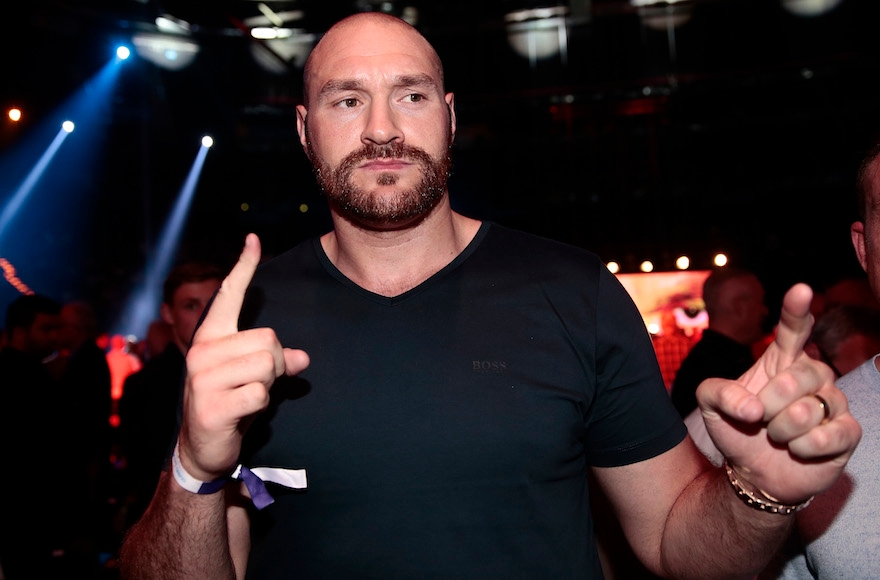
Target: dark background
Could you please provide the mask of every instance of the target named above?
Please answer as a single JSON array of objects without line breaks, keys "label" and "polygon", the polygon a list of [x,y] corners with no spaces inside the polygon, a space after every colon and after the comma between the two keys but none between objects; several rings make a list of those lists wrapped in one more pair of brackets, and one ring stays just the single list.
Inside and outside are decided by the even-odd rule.
[{"label": "dark background", "polygon": [[[772,307],[787,286],[802,279],[820,289],[839,276],[860,271],[849,242],[849,225],[855,217],[854,180],[858,161],[878,130],[878,3],[872,0],[844,0],[828,13],[810,18],[794,15],[778,0],[695,0],[659,7],[687,21],[671,30],[647,26],[644,12],[624,0],[551,2],[414,0],[383,7],[399,15],[405,5],[418,9],[417,27],[433,42],[445,63],[448,89],[456,93],[458,126],[450,197],[461,212],[585,247],[633,272],[644,258],[654,260],[658,270],[670,270],[677,255],[690,254],[694,268],[707,268],[715,251],[727,251],[733,264],[755,269],[765,281]],[[217,140],[204,166],[180,251],[182,257],[215,257],[231,264],[247,231],[257,231],[270,255],[329,228],[328,216],[295,133],[294,106],[301,100],[301,68],[292,62],[281,75],[266,71],[250,54],[254,41],[241,32],[241,21],[261,13],[253,0],[181,1],[92,0],[68,2],[17,0],[4,8],[0,103],[25,108],[25,120],[14,126],[5,119],[0,147],[0,202],[5,202],[47,143],[25,158],[25,140],[108,61],[116,45],[140,30],[149,30],[156,15],[167,12],[188,22],[201,48],[194,63],[182,71],[167,71],[134,56],[123,64],[109,103],[96,108],[104,139],[64,143],[90,161],[53,163],[7,233],[0,232],[0,256],[8,258],[25,284],[59,299],[85,298],[94,301],[105,325],[111,325],[152,257],[157,236],[194,160],[201,134],[210,133]],[[504,15],[514,9],[552,5],[568,10],[567,54],[534,63],[513,53],[506,38]],[[303,0],[265,3],[275,11],[302,10],[302,18],[291,25],[317,35],[345,14],[384,6],[368,1]],[[0,279],[0,305],[4,308],[16,292]]]}]

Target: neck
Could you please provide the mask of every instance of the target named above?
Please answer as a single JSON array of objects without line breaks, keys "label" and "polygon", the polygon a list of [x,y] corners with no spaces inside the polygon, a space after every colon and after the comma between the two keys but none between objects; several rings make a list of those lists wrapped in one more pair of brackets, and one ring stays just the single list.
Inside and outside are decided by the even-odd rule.
[{"label": "neck", "polygon": [[388,297],[397,296],[419,285],[454,260],[472,240],[480,226],[479,222],[451,211],[445,199],[431,214],[413,226],[400,229],[380,231],[361,227],[333,214],[335,230],[321,237],[322,246],[329,259],[344,275],[366,290]]}]

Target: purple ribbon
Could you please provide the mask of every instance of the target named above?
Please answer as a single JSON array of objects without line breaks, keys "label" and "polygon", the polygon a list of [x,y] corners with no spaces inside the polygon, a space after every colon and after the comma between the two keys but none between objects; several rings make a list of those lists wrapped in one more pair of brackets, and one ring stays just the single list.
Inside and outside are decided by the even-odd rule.
[{"label": "purple ribbon", "polygon": [[272,504],[275,500],[269,493],[262,479],[246,467],[242,465],[240,469],[240,478],[244,483],[249,492],[254,505],[259,511],[267,506]]}]

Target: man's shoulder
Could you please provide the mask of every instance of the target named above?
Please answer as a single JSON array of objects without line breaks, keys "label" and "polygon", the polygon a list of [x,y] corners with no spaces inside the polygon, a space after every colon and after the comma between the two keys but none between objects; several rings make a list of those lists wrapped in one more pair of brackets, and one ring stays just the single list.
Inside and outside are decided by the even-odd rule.
[{"label": "man's shoulder", "polygon": [[586,269],[594,270],[603,263],[597,255],[589,250],[561,241],[542,236],[538,234],[515,229],[495,223],[487,222],[485,239],[481,243],[481,252],[491,252],[492,256],[520,260],[523,266],[541,270],[561,267],[567,269]]}]

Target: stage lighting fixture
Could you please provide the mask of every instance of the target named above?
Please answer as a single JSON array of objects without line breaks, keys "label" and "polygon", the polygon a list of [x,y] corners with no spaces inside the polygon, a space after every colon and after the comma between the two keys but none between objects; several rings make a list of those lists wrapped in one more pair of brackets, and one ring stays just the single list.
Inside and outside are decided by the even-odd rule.
[{"label": "stage lighting fixture", "polygon": [[126,46],[123,45],[116,48],[116,55],[118,59],[122,60],[126,60],[130,57],[131,53],[130,49]]},{"label": "stage lighting fixture", "polygon": [[155,23],[160,32],[172,34],[189,34],[191,30],[191,27],[189,23],[181,19],[175,17],[169,14],[164,14],[159,16],[155,19]]},{"label": "stage lighting fixture", "polygon": [[75,124],[71,121],[67,120],[62,123],[62,128],[65,132],[69,133],[73,132],[75,128]]},{"label": "stage lighting fixture", "polygon": [[545,59],[567,51],[567,31],[566,20],[567,8],[563,6],[528,9],[508,13],[505,17],[508,41],[512,49],[521,56],[529,58],[530,62]]},{"label": "stage lighting fixture", "polygon": [[253,58],[259,66],[268,72],[275,74],[286,74],[291,66],[301,68],[312,49],[315,42],[316,36],[301,29],[279,28],[269,28],[263,27],[251,29],[251,33],[254,38],[261,41],[250,44],[250,51]]},{"label": "stage lighting fixture", "polygon": [[11,108],[8,112],[8,118],[12,121],[17,122],[21,120],[22,113],[20,109],[16,108]]},{"label": "stage lighting fixture", "polygon": [[680,270],[687,270],[690,266],[690,259],[686,256],[680,256],[676,261],[676,267]]},{"label": "stage lighting fixture", "polygon": [[652,262],[646,260],[641,263],[640,268],[641,271],[647,273],[652,272],[654,268],[654,266]]},{"label": "stage lighting fixture", "polygon": [[138,33],[133,36],[132,41],[135,47],[135,52],[142,58],[156,65],[169,70],[180,70],[191,64],[199,51],[199,44],[185,37],[166,34],[148,33]]},{"label": "stage lighting fixture", "polygon": [[606,266],[611,273],[614,274],[618,273],[620,270],[620,266],[617,262],[613,261],[611,261],[606,264]]},{"label": "stage lighting fixture", "polygon": [[717,253],[712,262],[718,267],[722,267],[728,264],[728,259],[726,255],[722,253]]},{"label": "stage lighting fixture", "polygon": [[214,142],[213,138],[208,135],[206,135],[202,137],[201,142],[202,146],[206,148],[209,148],[213,146]]},{"label": "stage lighting fixture", "polygon": [[832,10],[840,4],[842,0],[781,0],[782,6],[789,12],[798,16],[809,17],[819,16]]}]

